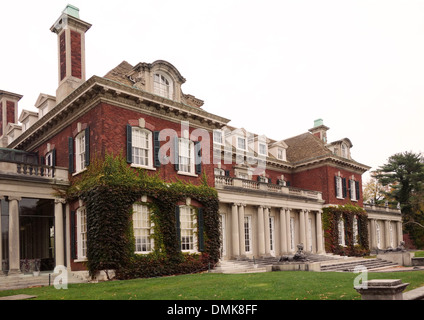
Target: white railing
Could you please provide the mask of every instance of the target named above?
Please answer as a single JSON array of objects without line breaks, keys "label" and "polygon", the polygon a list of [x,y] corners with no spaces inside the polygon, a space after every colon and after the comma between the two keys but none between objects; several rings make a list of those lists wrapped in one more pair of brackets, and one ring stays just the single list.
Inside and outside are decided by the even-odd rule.
[{"label": "white railing", "polygon": [[277,185],[268,183],[231,177],[225,176],[215,176],[215,187],[218,189],[225,187],[237,187],[246,189],[268,191],[266,192],[285,194],[309,198],[311,199],[322,200],[322,193],[318,191],[305,190],[297,188]]}]

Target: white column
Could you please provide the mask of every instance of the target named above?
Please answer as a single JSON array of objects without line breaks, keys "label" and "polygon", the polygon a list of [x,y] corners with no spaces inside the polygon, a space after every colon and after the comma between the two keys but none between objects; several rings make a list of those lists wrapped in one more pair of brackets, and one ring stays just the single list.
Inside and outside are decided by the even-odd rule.
[{"label": "white column", "polygon": [[55,217],[55,252],[56,266],[65,266],[64,253],[64,241],[63,216],[63,205],[66,201],[62,199],[55,199],[54,215]]},{"label": "white column", "polygon": [[264,207],[264,222],[265,248],[265,254],[266,256],[270,256],[270,225],[269,221],[270,211],[270,207]]},{"label": "white column", "polygon": [[240,204],[238,211],[239,219],[239,240],[240,256],[245,256],[245,230],[244,226],[245,210],[244,211],[245,204]]},{"label": "white column", "polygon": [[390,225],[389,227],[390,222],[389,220],[385,220],[384,223],[384,231],[385,235],[384,240],[385,238],[385,245],[384,249],[387,249],[390,245]]},{"label": "white column", "polygon": [[287,230],[286,225],[286,214],[285,209],[281,208],[280,209],[280,233],[279,231],[280,237],[280,249],[281,253],[287,253],[288,251],[287,242],[287,238],[286,234]]},{"label": "white column", "polygon": [[20,273],[20,254],[19,250],[20,246],[19,241],[19,201],[22,199],[18,197],[9,197],[9,275],[12,274]]},{"label": "white column", "polygon": [[291,243],[291,234],[290,221],[291,219],[290,214],[290,210],[288,207],[286,210],[286,232],[287,246],[287,250],[288,252],[292,252]]},{"label": "white column", "polygon": [[309,210],[304,210],[305,218],[305,237],[304,248],[305,252],[309,252],[311,244],[309,243],[310,241],[309,226],[308,228],[309,222]]},{"label": "white column", "polygon": [[371,247],[370,249],[372,250],[377,248],[376,233],[376,223],[375,219],[371,219],[370,237],[371,239]]},{"label": "white column", "polygon": [[259,256],[263,256],[265,253],[265,241],[264,222],[264,217],[263,206],[258,206],[258,212],[257,216],[258,224],[258,250]]},{"label": "white column", "polygon": [[234,257],[236,257],[240,255],[239,244],[240,246],[239,233],[239,229],[238,210],[238,205],[234,203],[233,205],[232,203],[232,242],[233,246],[232,251]]},{"label": "white column", "polygon": [[400,241],[403,241],[403,236],[402,223],[403,222],[399,221],[396,223],[397,229],[397,243],[398,241],[397,246],[401,245],[400,244]]},{"label": "white column", "polygon": [[66,225],[68,231],[66,233],[66,242],[65,246],[66,256],[66,262],[67,268],[70,272],[71,268],[71,249],[70,251],[71,245],[71,239],[69,229],[70,224],[71,226],[70,219],[70,208],[69,204],[66,205],[65,214],[65,227]]},{"label": "white column", "polygon": [[317,253],[320,254],[324,253],[323,239],[322,220],[322,212],[320,209],[316,214],[316,225],[317,243]]},{"label": "white column", "polygon": [[299,213],[299,219],[300,241],[304,246],[305,249],[306,240],[305,233],[305,213],[303,209],[301,209]]}]

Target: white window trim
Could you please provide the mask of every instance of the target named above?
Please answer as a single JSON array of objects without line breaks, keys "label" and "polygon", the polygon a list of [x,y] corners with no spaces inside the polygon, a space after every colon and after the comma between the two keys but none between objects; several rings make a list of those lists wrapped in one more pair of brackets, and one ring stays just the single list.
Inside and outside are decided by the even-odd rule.
[{"label": "white window trim", "polygon": [[[153,235],[153,231],[154,223],[151,221],[150,216],[150,211],[148,207],[144,204],[137,204],[137,203],[133,205],[133,220],[134,222],[134,214],[137,210],[139,206],[142,209],[141,214],[146,213],[146,212],[143,212],[144,209],[147,210],[147,213],[149,216],[150,228],[144,227],[139,227],[136,229],[144,229],[149,231],[150,243],[150,250],[143,251],[139,251],[135,250],[135,254],[147,254],[151,253],[154,249],[154,240],[152,236]],[[134,223],[133,223],[134,235],[135,241],[136,239],[136,234],[135,236],[136,227]],[[135,249],[137,249],[137,244],[135,244]]]},{"label": "white window trim", "polygon": [[336,181],[337,195],[337,199],[344,199],[343,196],[343,190],[342,181],[343,181],[341,176],[336,176],[337,182]]},{"label": "white window trim", "polygon": [[132,148],[139,148],[134,146],[134,131],[138,130],[139,131],[143,133],[147,133],[148,137],[148,165],[145,165],[134,163],[134,150],[132,150],[132,160],[131,167],[137,168],[141,168],[155,171],[156,169],[153,165],[153,135],[151,131],[143,128],[141,127],[132,127],[132,138],[133,136],[132,143]]},{"label": "white window trim", "polygon": [[[240,136],[236,136],[236,149],[243,151],[247,151],[247,141],[246,137]],[[244,141],[244,148],[241,148],[239,143],[239,139],[245,140]]]},{"label": "white window trim", "polygon": [[[267,145],[268,144],[259,142],[258,145],[258,154],[262,156],[267,156],[268,154],[268,150]],[[263,146],[265,150],[264,152],[261,152],[261,146]]]},{"label": "white window trim", "polygon": [[82,172],[86,170],[85,159],[86,155],[85,144],[85,130],[82,130],[75,138],[75,171],[74,175]]},{"label": "white window trim", "polygon": [[254,253],[253,252],[252,243],[252,225],[251,220],[252,222],[252,217],[250,216],[245,216],[244,219],[244,228],[245,240],[244,238],[245,253],[250,254]]},{"label": "white window trim", "polygon": [[[285,161],[286,161],[286,149],[284,148],[278,148],[277,151],[277,156],[278,160]],[[280,153],[281,151],[281,155],[280,157]]]},{"label": "white window trim", "polygon": [[87,245],[87,239],[85,236],[85,241],[84,240],[83,242],[82,236],[83,232],[82,231],[82,225],[81,220],[82,216],[80,215],[84,214],[85,216],[85,234],[87,237],[87,216],[86,209],[85,207],[82,207],[78,208],[76,213],[77,221],[77,259],[73,261],[76,261],[74,262],[86,261],[87,259],[86,255],[83,255],[83,247],[84,241],[85,243],[85,248],[87,251],[86,243]]},{"label": "white window trim", "polygon": [[[178,158],[179,168],[177,174],[189,176],[198,177],[198,176],[195,172],[195,163],[194,142],[188,139],[184,138],[179,138],[178,141],[178,154],[179,160]],[[187,171],[181,170],[181,161],[180,161],[182,153],[182,145],[183,141],[188,142],[189,148],[189,158],[190,162],[189,167],[189,171]]]},{"label": "white window trim", "polygon": [[[213,130],[213,143],[217,145],[224,145],[224,135],[223,130],[218,129],[214,129],[216,130]],[[216,134],[220,134],[220,138],[219,140],[221,141],[216,141]]]},{"label": "white window trim", "polygon": [[[174,94],[174,83],[170,76],[162,72],[158,71],[153,73],[153,93],[157,95],[168,99],[173,100]],[[160,75],[158,76],[163,77],[168,81],[168,90],[167,95],[163,94],[161,86],[165,86],[167,85],[160,82],[158,83],[155,78],[156,78],[156,75]]]},{"label": "white window trim", "polygon": [[351,201],[355,201],[355,202],[359,200],[357,199],[356,198],[356,185],[355,180],[351,179],[349,183],[350,185],[350,191]]},{"label": "white window trim", "polygon": [[[197,228],[197,213],[196,209],[195,209],[190,206],[184,205],[179,207],[180,209],[180,233],[181,251],[183,252],[194,253],[198,253],[198,249]],[[183,230],[191,230],[190,234],[187,236],[192,237],[193,248],[191,249],[182,249],[182,244]],[[181,219],[183,210],[190,210],[190,212],[192,219],[192,228],[182,228],[182,224]]]}]

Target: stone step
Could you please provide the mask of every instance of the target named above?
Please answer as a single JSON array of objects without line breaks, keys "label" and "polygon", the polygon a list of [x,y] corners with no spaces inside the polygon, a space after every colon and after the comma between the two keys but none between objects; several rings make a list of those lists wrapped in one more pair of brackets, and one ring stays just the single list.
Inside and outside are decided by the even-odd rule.
[{"label": "stone step", "polygon": [[363,259],[359,260],[345,262],[340,262],[328,263],[324,265],[321,265],[321,271],[338,271],[353,272],[357,266],[363,266],[369,270],[373,270],[383,268],[397,266],[395,263],[388,261],[380,259]]},{"label": "stone step", "polygon": [[241,273],[254,273],[271,271],[272,268],[263,266],[255,265],[251,262],[246,260],[230,260],[228,261],[221,261],[212,271],[211,269],[211,273],[228,273],[232,274]]}]

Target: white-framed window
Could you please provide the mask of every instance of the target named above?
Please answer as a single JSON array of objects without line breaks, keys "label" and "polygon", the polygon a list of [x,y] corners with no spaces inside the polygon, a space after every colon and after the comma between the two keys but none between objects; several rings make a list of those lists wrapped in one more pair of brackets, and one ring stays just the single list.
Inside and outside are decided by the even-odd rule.
[{"label": "white-framed window", "polygon": [[341,156],[345,158],[348,158],[348,149],[346,145],[347,144],[342,143],[341,148]]},{"label": "white-framed window", "polygon": [[277,158],[280,160],[285,161],[286,159],[286,149],[282,148],[278,148],[277,153]]},{"label": "white-framed window", "polygon": [[213,131],[213,143],[216,144],[223,145],[223,134],[222,130],[217,129]]},{"label": "white-framed window", "polygon": [[244,150],[244,151],[247,150],[246,138],[242,137],[237,137],[237,149]]},{"label": "white-framed window", "polygon": [[152,251],[154,246],[154,240],[152,236],[153,232],[153,224],[150,217],[150,211],[147,205],[139,204],[133,204],[133,226],[135,241],[135,253],[148,253]]},{"label": "white-framed window", "polygon": [[172,82],[169,78],[164,75],[160,73],[155,73],[154,76],[154,93],[158,95],[166,98],[171,99],[173,98],[173,87]]},{"label": "white-framed window", "polygon": [[344,220],[340,217],[339,221],[338,222],[338,241],[339,245],[344,246],[345,246],[345,235]]},{"label": "white-framed window", "polygon": [[179,140],[179,151],[178,155],[179,159],[178,158],[179,168],[179,172],[186,173],[194,174],[195,172],[194,146],[194,142],[190,141],[189,139],[181,138]]},{"label": "white-framed window", "polygon": [[151,168],[153,167],[153,163],[152,156],[153,155],[152,148],[152,132],[148,130],[137,127],[132,127],[132,164],[136,166],[146,167]]},{"label": "white-framed window", "polygon": [[252,229],[251,222],[251,216],[245,216],[244,219],[244,231],[245,237],[245,252],[248,253],[252,253],[252,232],[251,227]]},{"label": "white-framed window", "polygon": [[275,255],[275,221],[274,216],[269,216],[269,221],[270,239],[270,251],[271,255]]},{"label": "white-framed window", "polygon": [[180,206],[180,222],[181,244],[181,250],[187,252],[197,252],[197,239],[196,235],[197,229],[197,220],[196,209],[189,206]]},{"label": "white-framed window", "polygon": [[266,156],[267,154],[267,145],[264,143],[259,143],[258,150],[259,155],[263,155]]},{"label": "white-framed window", "polygon": [[75,154],[76,158],[76,167],[75,165],[76,172],[80,172],[86,168],[86,140],[86,134],[84,130],[78,134],[75,139],[75,146],[76,150]]},{"label": "white-framed window", "polygon": [[343,187],[342,183],[343,181],[341,177],[340,176],[336,176],[335,180],[336,182],[336,197],[342,199],[343,197]]},{"label": "white-framed window", "polygon": [[84,207],[80,207],[77,211],[77,215],[76,213],[77,219],[77,258],[78,260],[82,260],[86,259],[87,255],[87,217],[86,208]]},{"label": "white-framed window", "polygon": [[350,180],[349,182],[350,186],[350,196],[352,201],[356,201],[357,200],[356,197],[356,189],[355,182],[354,180]]}]

